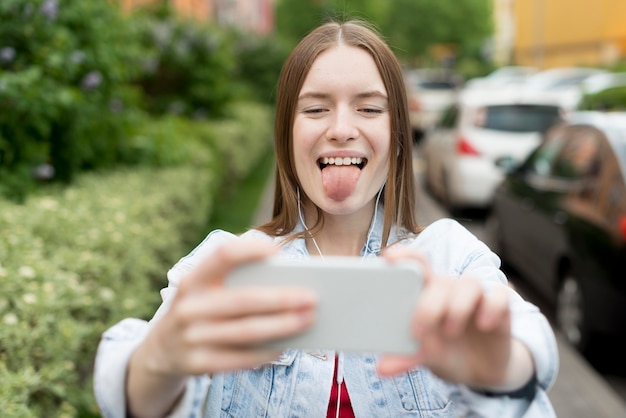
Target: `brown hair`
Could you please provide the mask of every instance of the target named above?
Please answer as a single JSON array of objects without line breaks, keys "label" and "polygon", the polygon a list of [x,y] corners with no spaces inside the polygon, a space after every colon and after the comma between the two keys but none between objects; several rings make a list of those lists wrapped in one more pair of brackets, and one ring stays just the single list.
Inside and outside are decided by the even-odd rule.
[{"label": "brown hair", "polygon": [[[391,145],[390,150],[398,149],[397,154],[391,151],[388,177],[384,188],[383,199],[385,210],[382,242],[382,247],[386,245],[392,225],[396,224],[410,233],[416,233],[420,230],[414,217],[415,186],[412,168],[412,138],[410,131],[406,94],[402,71],[396,57],[374,28],[365,22],[356,20],[341,22],[330,22],[319,26],[302,39],[285,62],[278,81],[275,121],[276,176],[273,215],[272,220],[257,229],[275,236],[284,236],[293,231],[298,221],[298,198],[297,191],[300,185],[296,173],[293,156],[293,126],[298,96],[305,79],[313,63],[322,52],[341,43],[363,49],[371,55],[380,73],[389,97],[389,111],[391,119],[391,139],[397,143]],[[314,235],[323,227],[323,215],[321,209],[317,208],[318,215],[316,223],[309,231]]]}]

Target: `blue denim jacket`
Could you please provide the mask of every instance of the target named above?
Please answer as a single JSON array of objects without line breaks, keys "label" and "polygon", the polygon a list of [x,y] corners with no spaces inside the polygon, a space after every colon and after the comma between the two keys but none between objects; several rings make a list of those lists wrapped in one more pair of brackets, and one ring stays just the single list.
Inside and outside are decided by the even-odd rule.
[{"label": "blue denim jacket", "polygon": [[[376,371],[377,355],[339,353],[338,379],[346,384],[356,417],[555,417],[546,392],[556,379],[558,367],[558,354],[554,335],[546,319],[535,306],[525,301],[511,289],[512,333],[530,349],[536,366],[537,392],[533,402],[506,396],[488,397],[477,393],[464,386],[443,381],[425,368],[419,368],[392,378],[381,378]],[[243,370],[206,376],[189,376],[186,392],[170,416],[191,418],[226,417],[303,417],[325,417],[332,385],[335,353],[331,351],[308,352],[296,350],[287,350],[273,363],[250,370]],[[499,268],[500,260],[487,247],[456,221],[445,219],[430,224],[416,237],[402,239],[401,243],[418,249],[428,258],[435,273],[454,277],[473,276],[479,278],[485,287],[507,282]],[[94,377],[95,394],[102,413],[109,418],[125,416],[125,375],[129,357],[145,336],[150,326],[148,322],[136,319],[125,319],[104,333],[97,353]],[[169,286],[161,291],[163,303],[151,321],[156,321],[167,309],[181,277],[225,240],[238,239],[235,235],[218,230],[210,233],[205,240],[188,255],[180,260],[168,273]],[[373,220],[368,240],[362,251],[363,256],[375,256],[379,254],[382,231],[382,215]],[[284,245],[281,250],[284,257],[299,258],[309,257],[303,239],[298,239]],[[253,230],[243,234],[271,240],[281,240]],[[389,242],[398,241],[397,231],[393,231]]]}]

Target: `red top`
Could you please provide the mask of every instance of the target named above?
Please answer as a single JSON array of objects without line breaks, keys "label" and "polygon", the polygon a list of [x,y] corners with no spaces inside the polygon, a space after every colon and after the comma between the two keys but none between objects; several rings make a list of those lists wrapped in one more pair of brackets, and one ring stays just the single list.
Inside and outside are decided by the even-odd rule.
[{"label": "red top", "polygon": [[331,386],[331,391],[329,403],[327,411],[327,418],[336,418],[337,416],[341,418],[355,418],[348,392],[345,384],[342,380],[340,387],[340,398],[339,415],[336,414],[338,393],[339,392],[337,383],[338,356],[335,356],[335,365],[334,370],[333,383]]}]

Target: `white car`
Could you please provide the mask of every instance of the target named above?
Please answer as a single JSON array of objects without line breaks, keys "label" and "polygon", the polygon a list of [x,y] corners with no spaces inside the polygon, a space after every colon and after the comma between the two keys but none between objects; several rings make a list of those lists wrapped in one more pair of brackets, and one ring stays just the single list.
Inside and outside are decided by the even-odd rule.
[{"label": "white car", "polygon": [[406,86],[410,121],[415,142],[419,141],[428,130],[432,128],[443,112],[446,108],[456,101],[461,83],[459,76],[446,70],[436,69],[415,69],[405,71],[405,82]]},{"label": "white car", "polygon": [[487,94],[484,90],[473,90],[464,91],[456,104],[448,108],[440,121],[424,140],[422,150],[425,163],[424,178],[426,189],[442,201],[450,211],[467,208],[477,208],[486,209],[490,207],[495,189],[504,178],[505,169],[510,165],[520,163],[541,141],[542,133],[563,118],[563,112],[559,104],[554,102],[551,96],[544,100],[537,95],[527,96],[523,89],[498,91]]},{"label": "white car", "polygon": [[543,95],[551,95],[565,108],[569,110],[576,109],[583,95],[583,87],[586,80],[594,76],[608,73],[608,71],[600,68],[584,67],[557,67],[538,72],[529,77],[524,84],[524,88],[529,92],[541,93]]},{"label": "white car", "polygon": [[496,88],[521,84],[525,82],[527,78],[539,71],[536,67],[526,66],[505,66],[495,70],[484,77],[474,78],[470,80],[466,83],[465,88]]}]

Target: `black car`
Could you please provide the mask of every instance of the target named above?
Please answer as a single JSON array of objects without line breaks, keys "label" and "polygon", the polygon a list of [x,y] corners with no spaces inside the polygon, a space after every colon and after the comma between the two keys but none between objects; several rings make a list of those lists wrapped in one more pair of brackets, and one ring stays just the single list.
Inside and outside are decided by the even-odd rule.
[{"label": "black car", "polygon": [[556,323],[568,341],[582,352],[588,352],[592,336],[599,335],[622,341],[626,332],[626,113],[577,112],[569,116],[567,121],[554,127],[547,132],[542,142],[529,156],[522,165],[510,171],[496,191],[492,211],[486,223],[492,234],[494,248],[505,262],[519,272],[521,277],[542,294],[554,307]]}]

